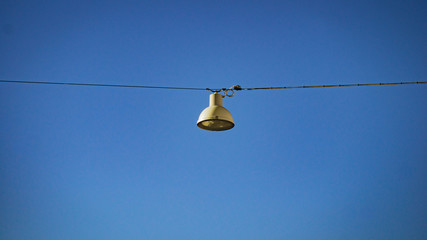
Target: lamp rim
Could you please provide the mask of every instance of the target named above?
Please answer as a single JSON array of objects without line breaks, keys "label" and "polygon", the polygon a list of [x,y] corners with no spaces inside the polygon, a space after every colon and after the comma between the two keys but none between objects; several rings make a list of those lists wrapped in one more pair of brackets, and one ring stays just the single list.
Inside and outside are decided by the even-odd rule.
[{"label": "lamp rim", "polygon": [[[202,129],[212,131],[223,131],[231,129],[235,126],[234,122],[227,120],[211,118],[212,119],[205,119],[197,123],[197,126]],[[226,128],[216,129],[214,129],[204,126],[202,123],[208,121],[224,122],[230,124],[231,124],[231,126]]]}]

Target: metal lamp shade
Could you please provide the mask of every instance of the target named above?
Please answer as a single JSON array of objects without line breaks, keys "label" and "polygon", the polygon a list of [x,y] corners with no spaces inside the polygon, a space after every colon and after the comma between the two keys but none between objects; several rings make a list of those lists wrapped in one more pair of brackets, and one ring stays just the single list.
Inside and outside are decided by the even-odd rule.
[{"label": "metal lamp shade", "polygon": [[202,111],[197,122],[197,126],[202,129],[206,130],[215,131],[221,131],[230,129],[234,127],[234,122],[231,113],[227,109],[222,106],[222,95],[218,94],[219,93],[215,93],[210,95],[210,103],[208,107]]}]

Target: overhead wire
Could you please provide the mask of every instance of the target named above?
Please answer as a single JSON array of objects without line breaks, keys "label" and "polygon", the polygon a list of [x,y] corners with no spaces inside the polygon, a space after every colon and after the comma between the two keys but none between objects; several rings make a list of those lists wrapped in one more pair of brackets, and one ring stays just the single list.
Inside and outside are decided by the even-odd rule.
[{"label": "overhead wire", "polygon": [[114,84],[108,84],[90,83],[86,83],[64,82],[56,82],[34,81],[26,81],[4,80],[0,80],[0,82],[9,83],[14,83],[35,84],[40,84],[57,85],[61,85],[82,86],[103,87],[112,87],[133,88],[141,88],[158,89],[162,89],[183,90],[208,90],[205,88],[197,88],[179,87],[147,86],[140,85],[136,85]]},{"label": "overhead wire", "polygon": [[370,86],[376,86],[395,85],[399,85],[420,84],[427,84],[427,82],[399,82],[397,83],[376,83],[356,84],[345,84],[325,85],[321,85],[301,86],[293,86],[275,87],[271,87],[251,88],[242,88],[238,86],[234,86],[234,90],[264,90],[283,89],[287,89],[308,88],[320,88],[341,87],[349,87]]},{"label": "overhead wire", "polygon": [[133,88],[160,89],[181,90],[206,90],[214,92],[217,92],[229,90],[241,91],[246,90],[273,90],[288,89],[311,88],[320,88],[343,87],[349,87],[372,86],[400,85],[421,84],[427,84],[427,81],[417,82],[408,82],[386,83],[378,83],[346,84],[324,85],[293,86],[273,87],[244,88],[238,85],[233,86],[229,88],[222,88],[216,89],[204,88],[182,87],[160,86],[131,85],[121,84],[114,84],[92,83],[87,83],[65,82],[31,81],[4,80],[3,80],[0,80],[0,82],[7,83],[37,84],[56,85],[86,86],[99,87],[110,87]]}]

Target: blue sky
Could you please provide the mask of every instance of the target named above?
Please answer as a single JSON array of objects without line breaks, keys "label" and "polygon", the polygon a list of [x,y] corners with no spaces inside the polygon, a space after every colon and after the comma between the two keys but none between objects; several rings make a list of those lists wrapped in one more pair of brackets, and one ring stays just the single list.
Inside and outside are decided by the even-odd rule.
[{"label": "blue sky", "polygon": [[[224,105],[232,114],[237,126],[226,132],[207,132],[196,127],[197,116],[208,104],[209,91],[158,90],[0,83],[0,239],[345,239],[427,239],[427,85],[421,85],[256,91],[240,91],[232,98],[224,98]],[[119,1],[4,1],[0,2],[0,79],[19,80],[215,88],[229,87],[238,84],[244,87],[295,86],[304,85],[427,81],[427,5],[425,1]]]}]

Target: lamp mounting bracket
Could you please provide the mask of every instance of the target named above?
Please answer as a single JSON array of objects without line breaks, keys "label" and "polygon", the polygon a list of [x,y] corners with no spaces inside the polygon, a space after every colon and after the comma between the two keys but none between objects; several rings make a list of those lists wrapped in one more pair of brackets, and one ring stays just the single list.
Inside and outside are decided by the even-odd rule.
[{"label": "lamp mounting bracket", "polygon": [[[235,85],[231,87],[227,89],[228,88],[214,89],[207,88],[205,89],[214,93],[218,93],[219,94],[224,98],[225,97],[233,97],[235,95],[235,91],[237,91],[242,90],[242,89],[240,85]],[[224,92],[224,94],[220,94],[222,92]],[[232,91],[231,92],[231,93],[228,92]]]}]

